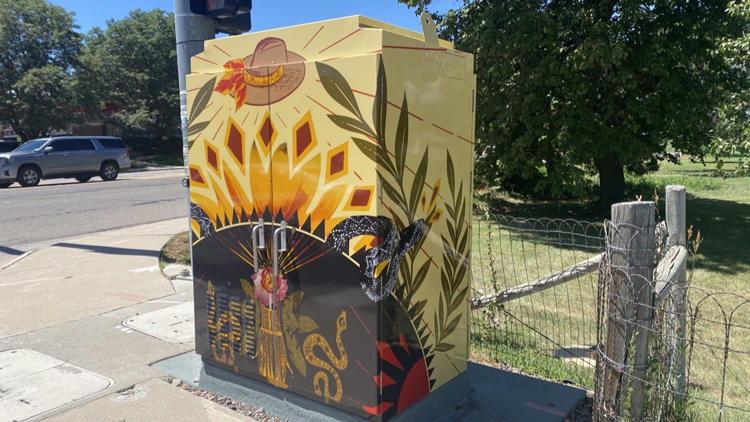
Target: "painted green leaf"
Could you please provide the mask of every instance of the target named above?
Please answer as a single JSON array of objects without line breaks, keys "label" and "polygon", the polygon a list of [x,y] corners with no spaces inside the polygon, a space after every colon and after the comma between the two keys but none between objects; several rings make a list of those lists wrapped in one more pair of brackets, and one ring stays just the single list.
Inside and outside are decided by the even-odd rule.
[{"label": "painted green leaf", "polygon": [[411,276],[411,266],[409,262],[407,261],[402,261],[402,262],[399,268],[400,274],[402,274],[403,279],[409,281],[409,282],[413,281],[412,277]]},{"label": "painted green leaf", "polygon": [[296,336],[287,333],[285,329],[285,342],[286,340],[288,354],[292,362],[302,375],[304,378],[306,375],[306,362],[297,341]]},{"label": "painted green leaf", "polygon": [[413,297],[416,291],[411,289],[402,302],[404,303],[404,308],[409,309],[412,305],[412,303]]},{"label": "painted green leaf", "polygon": [[303,377],[306,377],[306,362],[301,352],[301,350],[295,338],[293,336],[289,341],[289,345],[288,350],[292,361]]},{"label": "painted green leaf", "polygon": [[458,207],[456,215],[456,220],[457,224],[461,223],[465,216],[465,202],[463,198],[463,182],[462,182],[459,187],[458,195],[456,196],[457,200],[462,201],[459,203],[461,203],[460,207]]},{"label": "painted green leaf", "polygon": [[466,293],[468,289],[468,286],[463,289],[463,290],[459,291],[453,299],[449,307],[449,314],[452,314],[455,310],[459,309],[458,308],[464,300]]},{"label": "painted green leaf", "polygon": [[[442,321],[445,321],[445,315],[443,303],[443,299],[442,295],[441,295],[438,301],[439,302],[438,311],[438,318],[440,322],[441,320],[441,327],[442,325]],[[445,334],[441,333],[441,336]],[[445,289],[444,292],[445,294]]]},{"label": "painted green leaf", "polygon": [[288,353],[294,365],[300,372],[304,376],[306,376],[306,363],[296,338],[295,331],[299,330],[303,333],[301,323],[306,324],[305,328],[308,328],[309,321],[303,320],[310,317],[298,316],[295,311],[303,297],[304,293],[298,290],[282,302],[281,310],[282,322],[282,327]]},{"label": "painted green leaf", "polygon": [[407,226],[403,219],[397,214],[399,213],[392,212],[392,218],[396,224],[397,230],[400,232],[406,228]]},{"label": "painted green leaf", "polygon": [[301,315],[299,318],[299,332],[302,333],[310,332],[319,328],[316,322],[310,317]]},{"label": "painted green leaf", "polygon": [[445,293],[450,292],[450,281],[448,275],[448,273],[443,269],[441,269],[441,291]]},{"label": "painted green leaf", "polygon": [[[406,280],[407,283],[410,283],[411,277],[409,277],[408,271],[406,267],[406,265],[401,265],[398,269],[398,275],[401,280]],[[411,285],[410,284],[409,289],[411,289]]]},{"label": "painted green leaf", "polygon": [[430,267],[431,261],[428,259],[420,268],[417,273],[414,279],[415,290],[419,289],[419,288],[425,279],[428,273]]},{"label": "painted green leaf", "polygon": [[367,125],[359,120],[350,117],[337,115],[328,115],[329,119],[335,124],[341,128],[345,130],[362,134],[368,136],[373,137],[377,136],[372,132],[372,129]]},{"label": "painted green leaf", "polygon": [[381,55],[378,68],[376,93],[373,108],[373,122],[378,140],[384,139],[385,135],[387,109],[388,105],[387,100],[387,82],[385,68]]},{"label": "painted green leaf", "polygon": [[290,295],[290,299],[292,303],[292,308],[296,310],[299,306],[304,296],[304,292],[302,291],[296,291]]},{"label": "painted green leaf", "polygon": [[399,191],[397,191],[381,174],[381,185],[384,191],[389,198],[402,210],[408,215],[408,211],[406,207],[405,200]]},{"label": "painted green leaf", "polygon": [[429,148],[426,148],[420,163],[415,174],[411,189],[409,204],[409,209],[416,210],[418,201],[424,189],[424,184],[426,177],[426,173],[428,165]]},{"label": "painted green leaf", "polygon": [[463,279],[466,272],[468,268],[467,264],[468,260],[464,259],[458,267],[455,279],[456,279],[456,283],[461,283],[459,282]]},{"label": "painted green leaf", "polygon": [[443,244],[444,253],[450,260],[454,260],[455,250],[454,252],[454,247],[453,243],[448,241],[443,235],[441,235],[441,239]]},{"label": "painted green leaf", "polygon": [[466,298],[470,285],[467,285],[463,290],[459,291],[459,292],[456,297],[457,302],[463,302]]},{"label": "painted green leaf", "polygon": [[374,162],[378,162],[379,158],[378,157],[378,146],[369,141],[360,138],[356,138],[352,137],[352,139],[361,152],[370,160]]},{"label": "painted green leaf", "polygon": [[403,175],[408,145],[409,128],[408,113],[408,102],[405,92],[404,95],[401,110],[398,121],[395,142],[395,147],[396,169],[399,175]]},{"label": "painted green leaf", "polygon": [[324,63],[316,62],[316,67],[322,84],[327,93],[331,96],[332,99],[362,120],[362,116],[355,99],[354,94],[344,76],[334,68]]},{"label": "painted green leaf", "polygon": [[198,117],[205,108],[210,100],[216,80],[216,76],[205,83],[200,89],[197,94],[195,98],[188,117],[188,127]]},{"label": "painted green leaf", "polygon": [[446,352],[454,348],[456,346],[452,344],[443,343],[441,343],[437,345],[435,349],[438,352]]},{"label": "painted green leaf", "polygon": [[451,240],[455,241],[456,235],[455,236],[455,231],[452,223],[450,220],[446,220],[446,223]]},{"label": "painted green leaf", "polygon": [[452,158],[449,151],[447,154],[447,173],[448,183],[452,196],[455,196],[455,172],[453,163]]},{"label": "painted green leaf", "polygon": [[244,292],[247,297],[252,299],[254,296],[254,284],[251,282],[245,279],[240,279],[241,286]]},{"label": "painted green leaf", "polygon": [[209,120],[204,122],[196,123],[189,126],[188,129],[188,136],[191,136],[201,132],[202,131],[210,124]]},{"label": "painted green leaf", "polygon": [[459,323],[462,315],[460,314],[450,321],[444,329],[444,330],[442,334],[443,338],[445,338],[449,336],[455,330]]},{"label": "painted green leaf", "polygon": [[371,160],[375,162],[380,166],[384,168],[393,174],[394,173],[392,163],[384,157],[384,153],[381,148],[374,144],[370,141],[359,138],[353,138],[352,139],[355,144],[366,157]]},{"label": "painted green leaf", "polygon": [[458,253],[462,253],[467,249],[465,249],[467,244],[468,238],[468,230],[463,232],[464,233],[459,244],[456,252]]},{"label": "painted green leaf", "polygon": [[292,304],[290,300],[286,300],[282,303],[281,310],[281,314],[283,323],[284,331],[290,334],[297,330],[299,327],[299,321],[297,316],[294,312]]},{"label": "painted green leaf", "polygon": [[436,337],[440,338],[440,327],[438,318],[437,314],[434,314],[434,323],[433,325]]},{"label": "painted green leaf", "polygon": [[455,220],[455,214],[454,210],[451,206],[450,204],[446,203],[445,206],[448,214],[451,218],[451,219]]}]

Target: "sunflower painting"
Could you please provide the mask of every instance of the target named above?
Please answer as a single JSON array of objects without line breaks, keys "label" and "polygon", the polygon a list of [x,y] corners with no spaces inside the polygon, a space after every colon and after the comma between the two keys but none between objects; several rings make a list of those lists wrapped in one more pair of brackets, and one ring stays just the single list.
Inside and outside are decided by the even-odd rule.
[{"label": "sunflower painting", "polygon": [[420,35],[359,16],[206,42],[205,52],[193,58],[188,83],[189,166],[196,323],[196,350],[205,362],[372,420],[389,420],[465,371],[468,357],[470,200],[475,82],[472,56],[453,50],[449,43],[427,44]]}]

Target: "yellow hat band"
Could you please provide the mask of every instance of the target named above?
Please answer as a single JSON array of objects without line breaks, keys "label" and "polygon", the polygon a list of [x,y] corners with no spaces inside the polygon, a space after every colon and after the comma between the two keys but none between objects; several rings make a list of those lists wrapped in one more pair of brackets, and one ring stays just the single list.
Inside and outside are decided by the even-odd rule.
[{"label": "yellow hat band", "polygon": [[270,74],[266,76],[255,76],[246,71],[244,78],[245,83],[252,86],[257,87],[266,87],[271,85],[279,81],[283,77],[284,73],[284,66],[280,65],[277,70]]}]

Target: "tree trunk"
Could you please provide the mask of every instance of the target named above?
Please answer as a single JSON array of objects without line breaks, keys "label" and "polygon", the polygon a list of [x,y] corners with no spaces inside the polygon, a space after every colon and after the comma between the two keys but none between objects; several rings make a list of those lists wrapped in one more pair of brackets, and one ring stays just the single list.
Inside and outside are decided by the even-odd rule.
[{"label": "tree trunk", "polygon": [[600,188],[600,200],[603,206],[608,206],[618,202],[623,198],[625,189],[624,168],[617,153],[610,153],[596,160],[596,166],[599,174]]},{"label": "tree trunk", "polygon": [[21,129],[14,121],[11,121],[11,127],[16,135],[18,135],[21,139],[21,143],[25,143],[31,139],[25,130]]}]

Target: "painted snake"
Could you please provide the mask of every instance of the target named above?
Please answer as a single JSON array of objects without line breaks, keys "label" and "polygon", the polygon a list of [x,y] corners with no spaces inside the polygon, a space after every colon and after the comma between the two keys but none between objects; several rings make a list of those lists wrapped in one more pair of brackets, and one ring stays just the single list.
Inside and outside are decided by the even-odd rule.
[{"label": "painted snake", "polygon": [[[323,369],[331,373],[336,382],[336,393],[331,396],[329,388],[329,379],[327,375],[324,371],[318,371],[313,378],[313,382],[314,390],[316,394],[323,397],[326,404],[331,400],[338,402],[341,400],[343,391],[342,384],[339,375],[331,365],[314,355],[313,350],[314,346],[319,346],[323,351],[327,358],[332,362],[336,369],[343,370],[348,366],[348,357],[341,340],[341,333],[347,328],[346,311],[342,311],[337,320],[336,342],[340,358],[338,358],[334,355],[328,342],[322,335],[315,333],[308,336],[305,340],[303,346],[303,352],[306,360],[312,365]],[[319,381],[323,380],[323,388],[322,390]]]},{"label": "painted snake", "polygon": [[[331,231],[326,241],[327,245],[337,251],[345,254],[349,253],[349,240],[362,235],[378,236],[382,238],[382,243],[366,252],[364,274],[369,282],[362,281],[361,285],[367,296],[372,300],[377,302],[389,295],[396,285],[400,263],[406,253],[416,245],[427,231],[428,227],[421,218],[416,221],[399,233],[391,220],[385,217],[361,216],[353,216],[337,224]],[[379,264],[390,260],[386,273],[376,277],[375,272]]]}]

